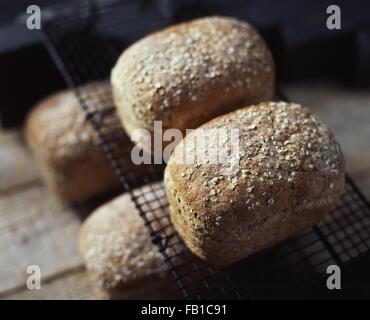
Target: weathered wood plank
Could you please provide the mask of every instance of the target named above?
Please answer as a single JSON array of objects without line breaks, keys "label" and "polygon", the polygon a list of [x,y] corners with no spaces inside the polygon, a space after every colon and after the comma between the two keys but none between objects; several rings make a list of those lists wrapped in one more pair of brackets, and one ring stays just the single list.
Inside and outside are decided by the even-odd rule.
[{"label": "weathered wood plank", "polygon": [[78,249],[78,234],[81,221],[78,215],[73,210],[65,208],[52,198],[42,185],[33,187],[5,196],[0,196],[0,280],[0,293],[25,284],[27,266],[33,264],[40,266],[43,275],[48,276],[73,268],[82,264]]},{"label": "weathered wood plank", "polygon": [[50,300],[59,299],[63,300],[68,299],[75,300],[79,299],[86,300],[96,299],[86,273],[83,267],[77,268],[69,272],[58,274],[41,282],[41,289],[37,290],[28,290],[23,287],[18,289],[18,291],[8,294],[4,299],[23,299],[32,300],[36,299],[41,300]]},{"label": "weathered wood plank", "polygon": [[32,160],[32,156],[26,147],[22,137],[22,133],[18,131],[0,131],[0,194],[8,190],[13,190],[22,185],[37,181],[39,178],[39,174]]}]

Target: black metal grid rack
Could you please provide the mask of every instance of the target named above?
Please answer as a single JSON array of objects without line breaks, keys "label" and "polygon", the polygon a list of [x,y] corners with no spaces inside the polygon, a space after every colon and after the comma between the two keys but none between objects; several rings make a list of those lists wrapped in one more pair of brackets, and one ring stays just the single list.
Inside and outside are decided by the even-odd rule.
[{"label": "black metal grid rack", "polygon": [[[201,261],[191,254],[177,234],[170,221],[168,213],[168,204],[162,182],[163,166],[146,166],[140,179],[132,179],[131,174],[132,167],[126,165],[130,148],[121,141],[129,141],[123,130],[119,129],[119,122],[114,109],[110,90],[97,90],[94,84],[87,87],[80,87],[81,85],[108,78],[112,67],[122,50],[127,44],[119,42],[109,31],[120,27],[120,21],[129,19],[130,7],[125,4],[108,6],[100,9],[86,5],[77,12],[50,21],[43,29],[42,37],[47,48],[60,71],[70,87],[74,88],[86,115],[86,119],[91,123],[126,192],[130,192],[132,198],[151,235],[153,243],[157,245],[168,267],[187,299],[237,299],[298,297],[314,290],[326,274],[327,265],[336,264],[344,268],[360,257],[368,254],[370,247],[370,206],[351,179],[347,177],[346,191],[337,207],[325,221],[316,226],[308,233],[248,258],[225,270],[221,270]],[[155,16],[143,22],[145,26],[133,23],[130,32],[143,35],[154,28],[158,28],[167,24],[164,18]]]}]

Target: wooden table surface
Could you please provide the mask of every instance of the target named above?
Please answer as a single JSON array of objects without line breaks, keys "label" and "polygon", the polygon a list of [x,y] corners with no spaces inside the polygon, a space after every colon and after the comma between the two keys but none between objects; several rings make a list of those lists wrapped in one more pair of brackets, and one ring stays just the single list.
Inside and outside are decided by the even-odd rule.
[{"label": "wooden table surface", "polygon": [[[24,141],[21,130],[0,131],[0,299],[95,299],[94,294],[87,278],[83,263],[78,251],[78,232],[85,213],[80,213],[81,209],[71,208],[59,203],[45,188]],[[346,160],[347,171],[353,178],[367,198],[370,198],[370,91],[350,89],[327,83],[316,84],[307,83],[285,86],[284,90],[291,100],[307,105],[325,121],[333,131],[342,147]],[[40,265],[42,278],[42,290],[27,290],[26,285],[26,268],[30,265]]]}]

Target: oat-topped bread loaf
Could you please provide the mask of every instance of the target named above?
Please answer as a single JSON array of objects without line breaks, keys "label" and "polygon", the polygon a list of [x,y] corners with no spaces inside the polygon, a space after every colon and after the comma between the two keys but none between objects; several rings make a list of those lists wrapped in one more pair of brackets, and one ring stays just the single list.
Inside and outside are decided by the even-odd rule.
[{"label": "oat-topped bread loaf", "polygon": [[[115,175],[111,166],[100,146],[90,123],[85,119],[85,115],[73,91],[66,90],[46,98],[37,105],[28,116],[26,124],[26,137],[48,186],[62,200],[74,202],[84,200],[99,193],[104,192],[114,187],[119,186],[119,182]],[[110,91],[110,85],[106,82],[85,85],[80,90],[91,95],[108,96]],[[110,130],[117,132],[119,143],[123,146],[130,146],[131,142],[120,128],[119,120],[115,125],[110,123]]]},{"label": "oat-topped bread loaf", "polygon": [[[182,130],[195,128],[218,115],[226,113],[241,106],[271,99],[274,80],[274,65],[270,51],[257,31],[247,23],[232,18],[220,17],[207,17],[173,26],[152,34],[137,42],[124,51],[112,71],[111,80],[115,104],[124,127],[129,135],[137,128],[147,129],[152,133],[154,120],[162,120],[164,129],[175,128]],[[132,139],[148,148],[144,137],[139,134]]]},{"label": "oat-topped bread loaf", "polygon": [[90,277],[99,297],[115,299],[148,299],[171,298],[180,298],[181,294],[175,282],[167,272],[167,268],[157,248],[152,243],[148,232],[145,226],[128,194],[124,194],[99,208],[83,224],[80,234],[80,248]]},{"label": "oat-topped bread loaf", "polygon": [[[294,103],[270,102],[247,107],[217,118],[205,124],[188,135],[179,143],[171,157],[165,172],[165,183],[171,210],[171,218],[175,227],[189,248],[201,258],[220,265],[227,265],[307,229],[322,219],[327,211],[333,207],[344,188],[344,161],[339,147],[329,129],[314,115],[306,108]],[[193,136],[203,129],[201,136],[205,136],[206,129],[211,131],[217,128],[223,151],[231,138],[228,133],[235,129],[239,130],[239,153],[232,152],[230,147],[220,162],[208,163],[204,154],[212,154],[217,144],[209,143],[205,149],[198,151],[202,154],[194,164],[181,164],[183,154],[190,154],[197,146]]]}]

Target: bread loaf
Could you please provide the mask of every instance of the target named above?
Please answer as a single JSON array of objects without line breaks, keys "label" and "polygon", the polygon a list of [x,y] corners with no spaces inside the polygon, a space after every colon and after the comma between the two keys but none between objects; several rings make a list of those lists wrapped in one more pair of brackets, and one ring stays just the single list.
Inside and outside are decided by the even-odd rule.
[{"label": "bread loaf", "polygon": [[114,99],[121,121],[129,136],[138,143],[149,149],[147,142],[140,134],[131,137],[134,130],[140,128],[146,129],[153,135],[153,121],[158,120],[163,121],[163,129],[174,128],[182,130],[195,128],[218,115],[226,113],[243,105],[270,100],[273,91],[274,77],[274,67],[271,53],[257,31],[247,23],[232,18],[218,17],[208,17],[176,25],[150,35],[137,42],[124,51],[112,71],[111,78]]},{"label": "bread loaf", "polygon": [[[85,115],[73,91],[67,90],[55,94],[41,101],[32,111],[29,115],[26,122],[26,137],[48,186],[62,200],[73,202],[80,201],[115,187],[119,187],[119,182],[106,156],[102,150],[94,131],[89,122],[85,119]],[[109,83],[95,83],[81,88],[82,90],[105,91],[110,90]],[[120,142],[123,146],[130,145],[129,139],[124,135],[120,135]],[[118,122],[117,128],[109,128],[113,131],[120,130]],[[129,157],[127,163],[131,162]]]},{"label": "bread loaf", "polygon": [[124,194],[99,208],[84,222],[80,234],[80,248],[90,277],[99,297],[118,299],[142,299],[179,298],[181,294],[175,282],[167,272],[167,268],[157,248],[152,243],[142,220],[128,194]]},{"label": "bread loaf", "polygon": [[[165,183],[170,205],[170,216],[175,227],[191,251],[201,258],[219,265],[227,265],[303,231],[320,221],[336,202],[344,187],[344,162],[341,151],[332,134],[317,116],[311,114],[308,109],[297,104],[281,102],[270,102],[247,107],[217,118],[205,124],[186,136],[182,142],[175,148],[165,172]],[[236,167],[231,154],[218,163],[204,163],[182,164],[181,154],[187,154],[197,146],[193,141],[194,134],[204,129],[239,129],[239,155]],[[227,130],[221,131],[219,139],[225,143],[228,139]],[[203,153],[210,153],[215,146],[209,144]],[[234,170],[228,170],[231,164],[235,166]]]}]

